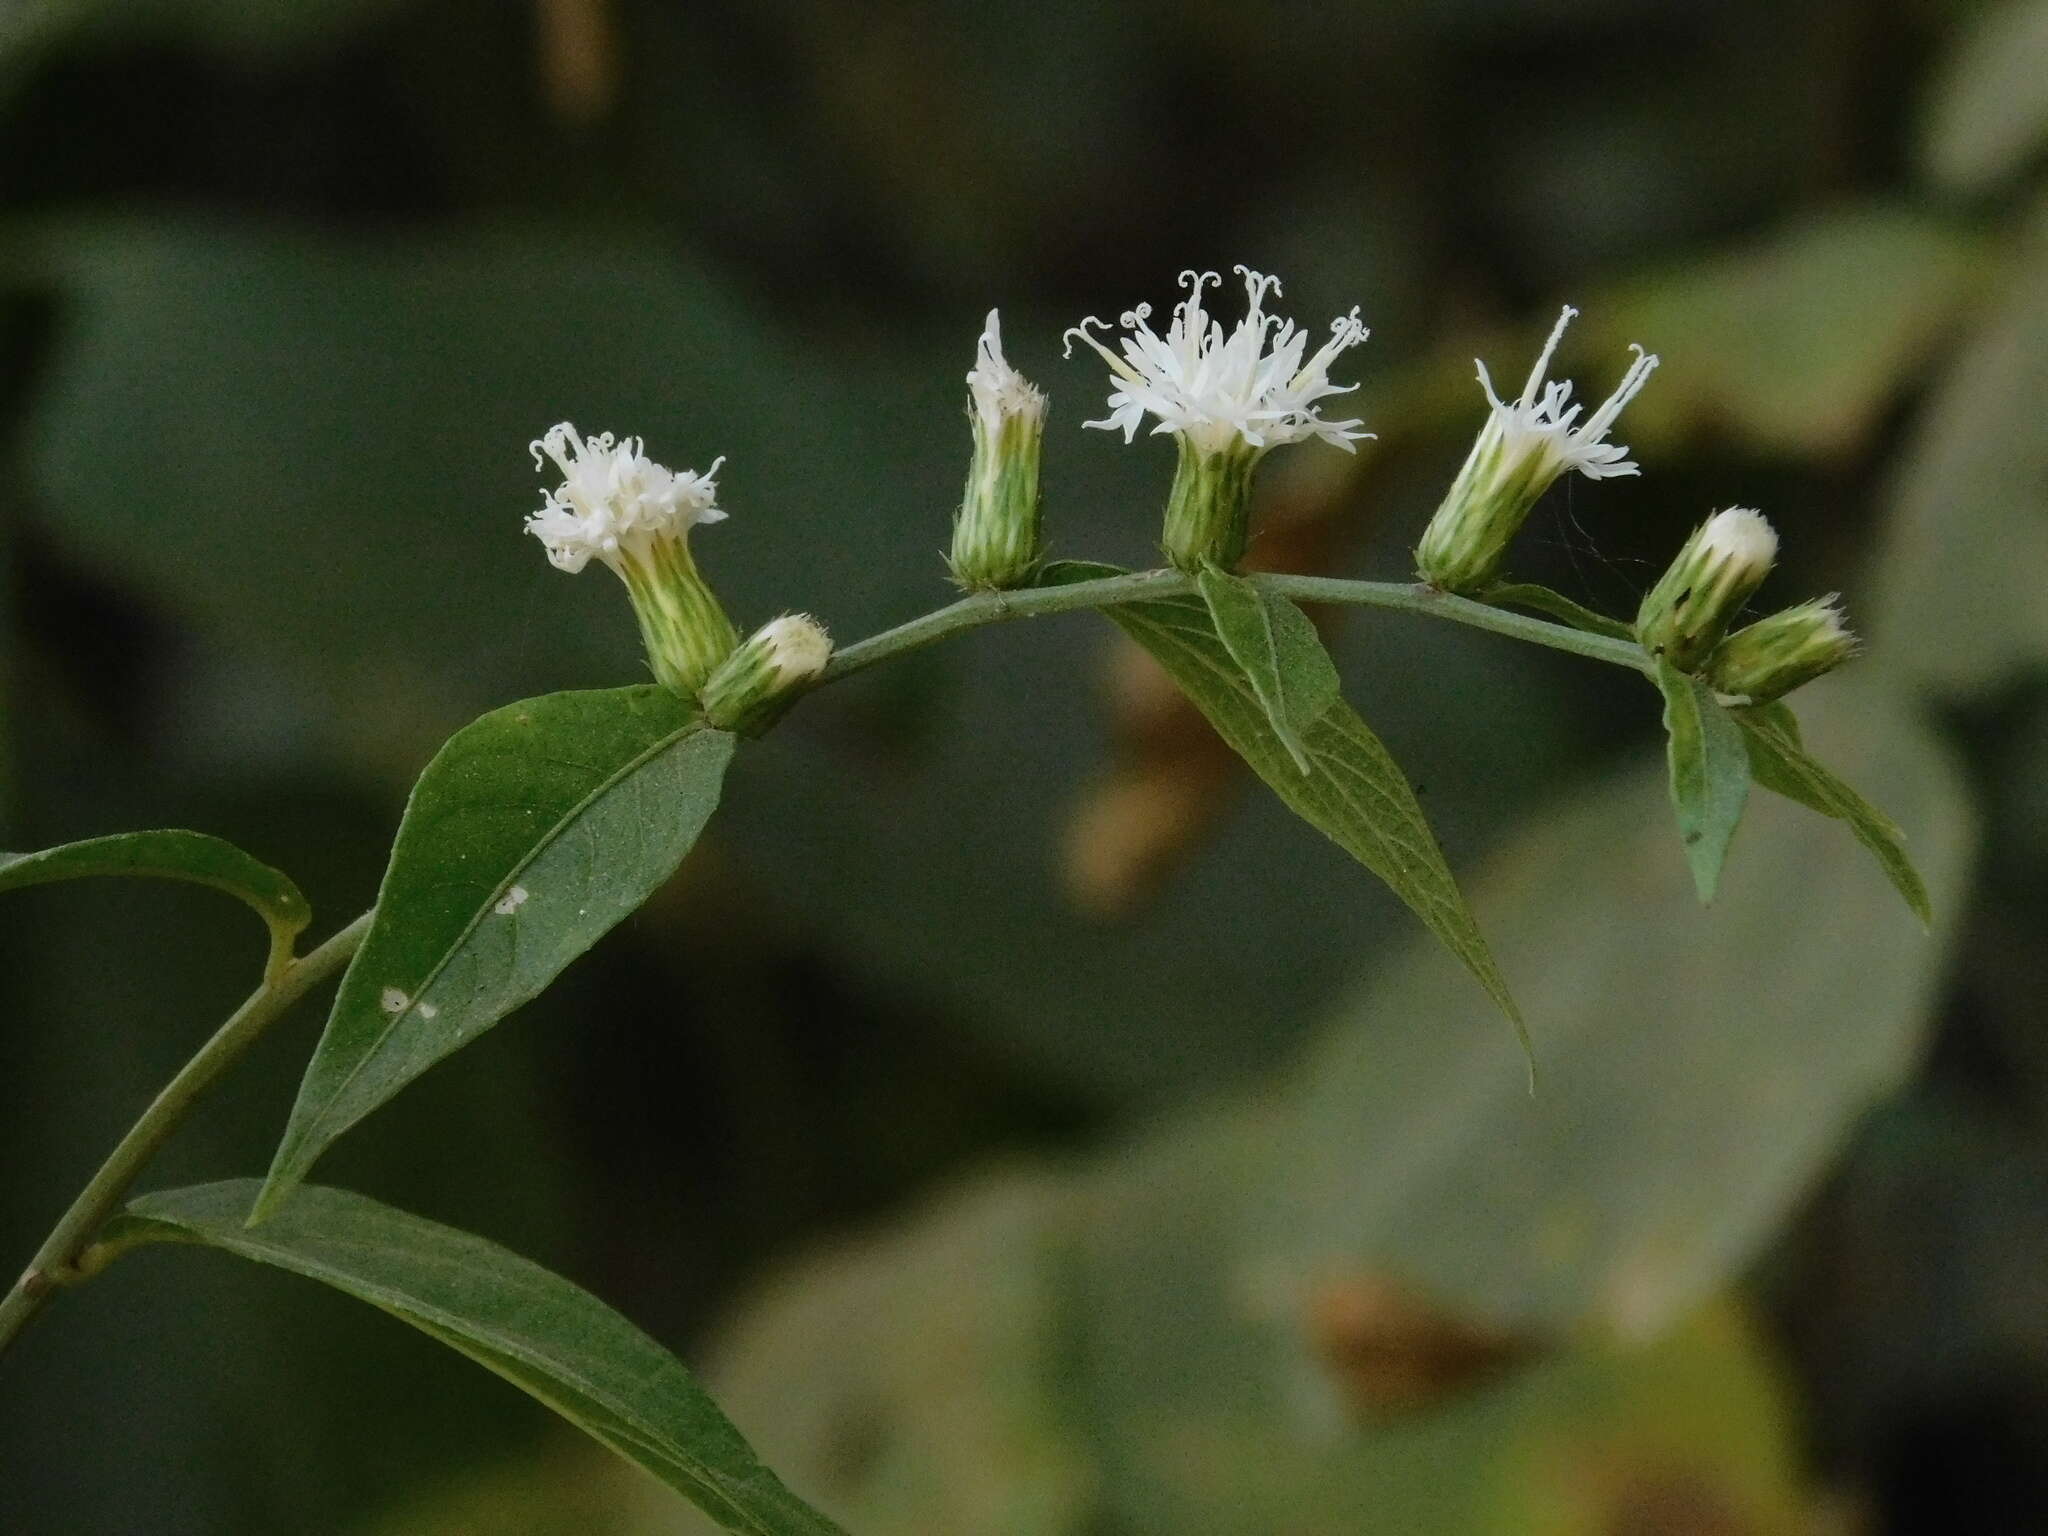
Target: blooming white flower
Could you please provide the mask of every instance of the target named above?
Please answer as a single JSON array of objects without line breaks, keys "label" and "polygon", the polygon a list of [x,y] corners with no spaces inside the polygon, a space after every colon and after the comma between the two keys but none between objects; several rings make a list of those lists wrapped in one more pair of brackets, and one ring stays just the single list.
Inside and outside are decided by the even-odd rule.
[{"label": "blooming white flower", "polygon": [[565,421],[528,445],[537,469],[550,458],[564,478],[527,520],[526,530],[542,541],[551,564],[570,573],[580,572],[594,556],[615,572],[627,586],[656,679],[680,693],[695,694],[738,642],[735,630],[696,568],[686,536],[692,527],[726,518],[716,504],[716,476],[724,461],[721,456],[704,473],[673,471],[647,457],[641,439],[603,433],[584,438]]},{"label": "blooming white flower", "polygon": [[1572,469],[1593,480],[1639,473],[1638,466],[1627,459],[1628,448],[1604,440],[1622,409],[1637,395],[1659,363],[1658,357],[1633,344],[1634,358],[1617,387],[1582,425],[1575,424],[1583,406],[1569,403],[1572,387],[1568,380],[1547,381],[1548,368],[1563,334],[1578,310],[1565,306],[1530,372],[1520,397],[1511,405],[1503,403],[1496,394],[1484,361],[1475,359],[1478,379],[1492,409],[1480,441],[1485,446],[1490,435],[1508,459],[1532,458],[1547,473],[1543,484]]},{"label": "blooming white flower", "polygon": [[527,519],[527,531],[541,540],[552,564],[567,572],[579,573],[593,556],[620,570],[621,562],[643,556],[658,539],[682,539],[693,525],[721,521],[728,515],[716,506],[716,476],[725,459],[721,456],[705,472],[674,472],[646,456],[641,438],[598,433],[585,440],[571,423],[561,422],[528,446],[536,468],[544,467],[543,455],[552,460],[564,478],[559,487],[545,493],[542,507]]},{"label": "blooming white flower", "polygon": [[1110,327],[1092,315],[1065,333],[1068,355],[1074,338],[1092,347],[1109,365],[1118,384],[1108,398],[1109,417],[1083,425],[1122,432],[1131,442],[1146,413],[1158,418],[1154,431],[1178,434],[1205,457],[1223,452],[1236,440],[1256,452],[1315,436],[1351,452],[1354,440],[1365,437],[1360,420],[1326,421],[1317,413],[1316,402],[1357,388],[1331,384],[1327,371],[1336,358],[1369,335],[1355,310],[1333,322],[1331,338],[1304,362],[1309,333],[1264,309],[1267,296],[1281,294],[1279,279],[1236,266],[1245,282],[1248,311],[1230,332],[1204,309],[1204,287],[1222,282],[1218,273],[1183,272],[1180,281],[1190,292],[1176,307],[1164,337],[1150,327],[1151,306],[1142,303],[1119,318],[1128,334],[1119,339],[1120,356],[1090,334],[1089,326]]},{"label": "blooming white flower", "polygon": [[1604,440],[1622,409],[1641,389],[1660,361],[1641,347],[1613,393],[1581,424],[1582,406],[1570,403],[1571,383],[1546,378],[1554,353],[1576,310],[1565,305],[1531,370],[1519,398],[1510,405],[1497,396],[1484,361],[1475,360],[1478,378],[1491,409],[1457,477],[1416,548],[1418,573],[1444,591],[1481,591],[1498,577],[1509,543],[1541,495],[1562,475],[1574,470],[1594,480],[1638,474],[1626,447]]},{"label": "blooming white flower", "polygon": [[1639,640],[1654,655],[1661,656],[1681,671],[1691,672],[1710,657],[1728,626],[1771,569],[1779,538],[1758,510],[1733,507],[1713,514],[1688,540],[1673,563],[1642,601],[1636,627]]},{"label": "blooming white flower", "polygon": [[969,589],[1000,589],[1027,584],[1042,558],[1039,475],[1046,396],[1009,365],[1002,352],[999,313],[991,309],[977,345],[975,366],[965,375],[970,394],[973,453],[963,498],[954,523],[949,562],[956,581]]}]

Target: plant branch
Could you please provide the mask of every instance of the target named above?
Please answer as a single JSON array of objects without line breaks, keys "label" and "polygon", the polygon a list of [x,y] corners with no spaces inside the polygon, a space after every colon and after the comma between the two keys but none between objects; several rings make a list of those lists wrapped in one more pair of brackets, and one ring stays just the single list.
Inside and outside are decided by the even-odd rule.
[{"label": "plant branch", "polygon": [[[832,681],[960,631],[1010,619],[1106,607],[1128,602],[1193,595],[1197,590],[1193,577],[1169,570],[1155,570],[1048,587],[978,593],[836,652],[821,681]],[[1651,665],[1639,645],[1499,609],[1414,583],[1390,583],[1262,573],[1252,579],[1274,592],[1299,601],[1371,606],[1451,621],[1646,673]]]},{"label": "plant branch", "polygon": [[81,1280],[101,1265],[79,1266],[98,1232],[121,1203],[131,1186],[214,1081],[249,1049],[265,1030],[313,987],[340,968],[356,951],[369,927],[371,914],[364,913],[308,954],[278,969],[242,1004],[157,1095],[57,1223],[18,1281],[0,1303],[0,1352],[7,1348],[57,1288]]}]

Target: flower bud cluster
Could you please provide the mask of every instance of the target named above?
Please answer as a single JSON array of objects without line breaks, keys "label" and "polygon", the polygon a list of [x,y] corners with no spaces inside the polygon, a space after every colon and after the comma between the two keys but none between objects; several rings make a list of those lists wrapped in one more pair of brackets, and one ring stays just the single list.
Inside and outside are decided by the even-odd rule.
[{"label": "flower bud cluster", "polygon": [[[1368,434],[1358,419],[1325,419],[1322,403],[1358,387],[1331,382],[1330,367],[1369,335],[1356,310],[1333,321],[1328,339],[1310,353],[1308,332],[1268,310],[1279,280],[1243,267],[1244,316],[1229,327],[1207,308],[1218,274],[1189,272],[1163,335],[1142,303],[1120,315],[1121,336],[1093,315],[1065,333],[1096,352],[1110,369],[1109,415],[1083,425],[1134,437],[1145,421],[1176,440],[1178,466],[1166,503],[1160,547],[1181,572],[1235,568],[1247,551],[1253,471],[1272,448],[1314,438],[1349,452]],[[648,458],[639,438],[584,437],[564,422],[531,445],[536,464],[551,459],[563,478],[526,523],[559,568],[575,573],[595,557],[625,581],[657,681],[699,701],[712,725],[749,734],[763,730],[823,673],[832,649],[824,630],[805,614],[783,615],[742,642],[690,555],[689,530],[726,517],[716,503],[718,459],[705,472],[674,472]],[[1484,362],[1476,364],[1489,415],[1416,548],[1417,573],[1432,589],[1486,600],[1499,586],[1509,545],[1542,494],[1568,473],[1595,480],[1638,474],[1638,466],[1607,435],[1660,362],[1640,347],[1611,394],[1583,420],[1569,381],[1548,377],[1573,309],[1564,307],[1513,403],[1499,398]],[[1727,698],[1760,702],[1778,697],[1849,659],[1857,647],[1831,597],[1729,630],[1774,563],[1778,538],[1760,512],[1730,507],[1701,524],[1640,606],[1633,631],[1646,650],[1681,671],[1702,676]],[[972,592],[1031,586],[1045,557],[1039,483],[1047,397],[1005,359],[998,312],[989,311],[967,379],[973,452],[947,558],[956,582]]]}]

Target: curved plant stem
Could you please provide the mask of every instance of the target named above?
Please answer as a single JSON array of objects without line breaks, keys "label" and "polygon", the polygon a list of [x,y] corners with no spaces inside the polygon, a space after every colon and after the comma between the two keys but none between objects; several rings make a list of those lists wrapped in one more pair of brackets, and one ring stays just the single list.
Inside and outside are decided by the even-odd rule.
[{"label": "curved plant stem", "polygon": [[[1155,570],[1050,587],[979,593],[838,651],[828,666],[822,681],[830,681],[960,631],[1010,619],[1111,606],[1122,603],[1195,594],[1195,579],[1175,571]],[[1651,666],[1641,648],[1633,643],[1510,612],[1413,583],[1390,583],[1262,573],[1252,579],[1269,590],[1298,601],[1371,606],[1452,621],[1642,672]]]},{"label": "curved plant stem", "polygon": [[1196,590],[1194,579],[1177,572],[1156,570],[1055,586],[977,593],[834,653],[821,681],[830,681],[959,631],[1011,619],[1110,606],[1124,602],[1189,594]]},{"label": "curved plant stem", "polygon": [[265,1029],[319,982],[336,971],[355,953],[369,927],[371,913],[364,913],[307,955],[284,966],[266,980],[177,1073],[133,1125],[53,1229],[29,1265],[0,1304],[0,1352],[5,1350],[57,1288],[80,1279],[100,1265],[79,1266],[99,1229],[115,1211],[136,1179],[218,1076],[248,1050]]},{"label": "curved plant stem", "polygon": [[[218,1076],[247,1050],[266,1028],[312,987],[342,966],[362,942],[372,915],[365,913],[302,959],[272,965],[262,985],[191,1058],[137,1121],[49,1235],[27,1269],[0,1303],[0,1350],[6,1349],[56,1289],[94,1274],[116,1250],[93,1248],[94,1239],[148,1163]],[[834,655],[821,681],[832,681],[965,629],[1016,618],[1113,606],[1129,602],[1196,595],[1195,578],[1172,570],[1151,570],[1046,587],[979,593],[850,646]],[[1444,619],[1642,672],[1651,669],[1645,653],[1631,641],[1586,632],[1412,584],[1346,580],[1294,575],[1260,574],[1252,578],[1271,592],[1299,601],[1370,606]]]},{"label": "curved plant stem", "polygon": [[1271,590],[1301,602],[1369,605],[1439,618],[1649,674],[1654,670],[1650,658],[1636,642],[1577,630],[1564,625],[1511,612],[1421,585],[1363,582],[1304,576],[1259,574],[1252,579]]}]

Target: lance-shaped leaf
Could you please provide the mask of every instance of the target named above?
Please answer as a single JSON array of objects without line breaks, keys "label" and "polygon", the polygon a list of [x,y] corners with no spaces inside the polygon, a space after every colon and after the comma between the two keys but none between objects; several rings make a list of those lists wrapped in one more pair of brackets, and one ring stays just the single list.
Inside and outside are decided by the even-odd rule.
[{"label": "lance-shaped leaf", "polygon": [[1341,680],[1310,620],[1291,601],[1256,586],[1251,581],[1209,565],[1197,579],[1215,631],[1264,708],[1272,732],[1303,775],[1314,770],[1301,736],[1340,700]]},{"label": "lance-shaped leaf", "polygon": [[541,991],[566,965],[638,906],[675,870],[716,806],[735,738],[703,725],[688,702],[656,686],[548,695],[493,711],[458,732],[431,762],[412,792],[380,893],[373,925],[343,980],[322,1040],[311,1060],[257,1211],[261,1217],[297,1182],[331,1141],[425,1070]]},{"label": "lance-shaped leaf", "polygon": [[1665,699],[1664,722],[1668,737],[1669,791],[1699,900],[1712,902],[1727,852],[1747,801],[1752,772],[1742,730],[1705,684],[1658,660],[1655,680]]},{"label": "lance-shaped leaf", "polygon": [[805,1504],[775,1477],[683,1365],[625,1318],[569,1281],[489,1241],[340,1190],[301,1186],[257,1229],[245,1224],[258,1181],[236,1180],[152,1194],[134,1201],[105,1233],[114,1246],[157,1241],[194,1241],[315,1279],[386,1311],[497,1373],[609,1447],[679,1491],[726,1530],[754,1536],[844,1536],[840,1527]]},{"label": "lance-shaped leaf", "polygon": [[42,883],[91,876],[124,876],[173,879],[204,885],[239,898],[252,908],[271,931],[271,973],[291,957],[293,943],[310,921],[312,909],[293,880],[222,839],[198,832],[172,829],[133,832],[99,837],[26,854],[0,854],[0,891]]},{"label": "lance-shaped leaf", "polygon": [[1634,641],[1634,631],[1628,624],[1598,613],[1547,587],[1532,583],[1498,583],[1480,594],[1482,600],[1492,606],[1523,608],[1543,613],[1581,631],[1627,641]]},{"label": "lance-shaped leaf", "polygon": [[[1339,698],[1299,732],[1310,769],[1302,773],[1279,738],[1255,687],[1218,633],[1208,606],[1199,596],[1121,602],[1103,612],[1158,661],[1222,737],[1291,809],[1343,848],[1389,886],[1462,961],[1510,1019],[1526,1054],[1531,1050],[1522,1017],[1402,771],[1364,721]],[[1090,562],[1058,562],[1041,574],[1042,583],[1057,584],[1122,573],[1117,568]]]},{"label": "lance-shaped leaf", "polygon": [[1795,716],[1782,701],[1735,711],[1756,781],[1772,791],[1847,824],[1857,838],[1875,857],[1886,876],[1924,927],[1932,925],[1931,903],[1924,883],[1903,848],[1904,834],[1897,824],[1805,752]]}]

